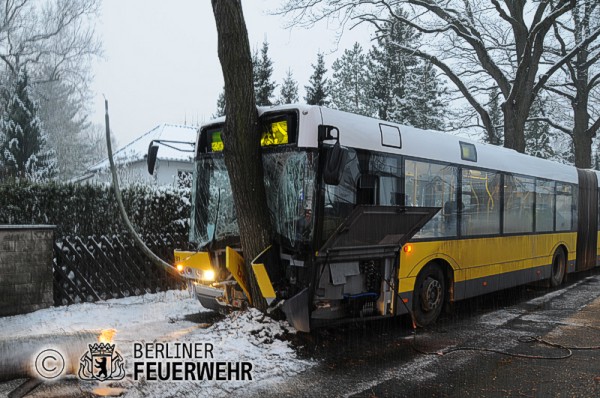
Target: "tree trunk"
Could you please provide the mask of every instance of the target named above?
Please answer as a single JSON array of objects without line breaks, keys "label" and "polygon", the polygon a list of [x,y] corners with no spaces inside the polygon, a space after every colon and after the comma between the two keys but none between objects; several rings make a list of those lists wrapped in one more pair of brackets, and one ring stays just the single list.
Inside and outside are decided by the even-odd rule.
[{"label": "tree trunk", "polygon": [[[592,153],[591,149],[592,145],[592,139],[586,135],[576,135],[574,138],[575,166],[579,168],[587,169],[592,168]],[[577,134],[575,130],[573,134]]]},{"label": "tree trunk", "polygon": [[574,120],[573,137],[575,157],[575,167],[587,169],[592,167],[592,138],[594,137],[589,134],[588,127],[590,117],[588,113],[588,97],[579,92],[575,100],[572,104],[574,115]]},{"label": "tree trunk", "polygon": [[524,135],[525,123],[527,117],[526,113],[523,117],[523,112],[519,110],[510,98],[502,104],[504,120],[504,146],[507,148],[513,149],[521,153],[525,153],[525,139]]},{"label": "tree trunk", "polygon": [[246,264],[246,270],[253,306],[264,311],[267,306],[259,291],[249,263],[271,243],[272,229],[269,212],[266,202],[260,142],[260,135],[253,82],[253,72],[249,42],[240,0],[211,0],[218,33],[218,53],[225,81],[225,105],[226,119],[223,135],[225,164],[228,170],[238,222],[243,253]]}]

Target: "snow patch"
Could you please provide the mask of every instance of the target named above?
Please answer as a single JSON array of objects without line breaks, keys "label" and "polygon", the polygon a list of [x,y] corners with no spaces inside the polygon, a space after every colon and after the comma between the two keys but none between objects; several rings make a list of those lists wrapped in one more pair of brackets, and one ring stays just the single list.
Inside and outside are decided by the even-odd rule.
[{"label": "snow patch", "polygon": [[[169,291],[160,293],[134,297],[45,309],[28,314],[2,318],[0,325],[0,338],[9,338],[15,336],[31,336],[56,333],[59,340],[61,334],[85,330],[116,329],[117,333],[113,342],[124,357],[128,368],[128,376],[120,382],[113,382],[114,386],[125,388],[127,397],[196,396],[222,397],[244,393],[264,382],[276,382],[297,374],[314,364],[310,361],[297,359],[294,349],[281,337],[296,332],[287,322],[275,321],[252,309],[245,312],[235,312],[211,325],[191,322],[185,316],[208,312],[186,291]],[[212,361],[236,362],[247,361],[253,363],[252,381],[135,382],[131,378],[132,348],[133,342],[167,341],[211,343],[214,348]]]},{"label": "snow patch", "polygon": [[494,326],[500,326],[504,325],[510,321],[513,320],[522,314],[522,311],[508,310],[499,310],[486,314],[482,315],[479,320],[482,324]]}]

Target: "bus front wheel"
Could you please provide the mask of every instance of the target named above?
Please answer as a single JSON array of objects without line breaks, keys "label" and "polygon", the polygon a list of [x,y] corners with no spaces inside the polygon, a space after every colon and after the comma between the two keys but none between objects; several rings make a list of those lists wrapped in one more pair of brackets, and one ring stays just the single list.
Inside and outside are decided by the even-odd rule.
[{"label": "bus front wheel", "polygon": [[424,268],[419,274],[417,278],[413,294],[413,311],[414,319],[417,325],[423,327],[427,326],[435,322],[442,310],[445,299],[446,284],[443,272],[437,264],[431,263]]},{"label": "bus front wheel", "polygon": [[566,260],[564,252],[560,247],[555,252],[553,256],[552,264],[551,268],[550,283],[551,287],[556,287],[562,284],[565,275],[566,267]]}]

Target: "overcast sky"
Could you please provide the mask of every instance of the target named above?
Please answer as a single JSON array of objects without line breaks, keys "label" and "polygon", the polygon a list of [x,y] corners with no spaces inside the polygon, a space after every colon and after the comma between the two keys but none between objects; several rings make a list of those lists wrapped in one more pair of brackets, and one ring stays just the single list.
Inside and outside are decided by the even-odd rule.
[{"label": "overcast sky", "polygon": [[[224,84],[217,53],[217,38],[214,18],[209,0],[104,0],[97,32],[103,42],[106,57],[95,65],[95,78],[92,86],[95,93],[93,122],[104,124],[102,93],[109,101],[111,129],[115,134],[118,146],[122,146],[161,123],[196,124],[210,119],[216,108],[216,100]],[[304,88],[313,70],[311,64],[316,63],[316,54],[320,50],[326,53],[326,66],[331,73],[331,63],[357,40],[366,48],[370,46],[370,35],[366,28],[356,29],[343,36],[338,47],[335,32],[324,25],[309,30],[298,28],[290,31],[283,28],[285,19],[267,14],[280,5],[282,0],[245,0],[244,12],[252,50],[260,48],[265,37],[269,43],[269,54],[274,63],[274,78],[279,85],[290,67],[294,77],[299,83],[301,101],[304,94]]]}]

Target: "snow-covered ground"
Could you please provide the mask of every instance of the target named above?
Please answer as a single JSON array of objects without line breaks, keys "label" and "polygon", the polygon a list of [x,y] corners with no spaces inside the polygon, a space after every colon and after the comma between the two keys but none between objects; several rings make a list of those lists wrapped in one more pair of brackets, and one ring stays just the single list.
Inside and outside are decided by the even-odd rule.
[{"label": "snow-covered ground", "polygon": [[[233,313],[213,324],[198,322],[204,316],[210,320],[209,313],[186,291],[171,291],[155,294],[47,309],[28,314],[2,318],[0,325],[0,338],[70,333],[86,330],[117,329],[113,341],[126,362],[127,377],[119,382],[112,382],[111,386],[126,388],[126,396],[134,397],[163,396],[214,396],[247,395],[259,382],[264,389],[265,383],[276,382],[301,372],[311,366],[312,362],[298,359],[289,342],[276,337],[295,331],[286,323],[265,318],[256,310]],[[209,343],[213,345],[213,358],[206,361],[231,362],[246,361],[252,363],[252,381],[197,381],[191,382],[133,381],[131,365],[133,354],[133,342],[168,342]]]}]

